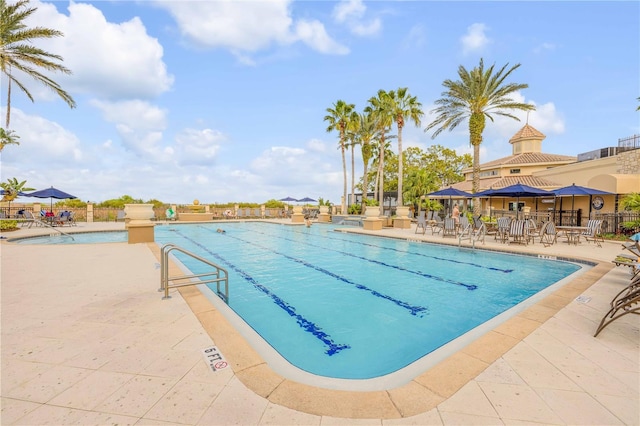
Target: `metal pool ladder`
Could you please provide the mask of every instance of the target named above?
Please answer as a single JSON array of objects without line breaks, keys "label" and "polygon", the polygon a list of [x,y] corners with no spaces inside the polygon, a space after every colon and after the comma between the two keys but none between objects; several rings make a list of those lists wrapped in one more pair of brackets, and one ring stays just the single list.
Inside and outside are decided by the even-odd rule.
[{"label": "metal pool ladder", "polygon": [[[227,270],[204,258],[188,251],[171,243],[162,246],[161,251],[161,283],[158,291],[163,291],[164,295],[163,299],[169,299],[169,289],[184,286],[202,284],[217,283],[217,288],[216,293],[225,303],[229,304],[228,283],[228,274]],[[213,268],[213,271],[196,274],[187,274],[179,276],[169,277],[168,271],[169,267],[169,253],[174,250],[181,252]],[[221,282],[224,286],[221,292]]]}]

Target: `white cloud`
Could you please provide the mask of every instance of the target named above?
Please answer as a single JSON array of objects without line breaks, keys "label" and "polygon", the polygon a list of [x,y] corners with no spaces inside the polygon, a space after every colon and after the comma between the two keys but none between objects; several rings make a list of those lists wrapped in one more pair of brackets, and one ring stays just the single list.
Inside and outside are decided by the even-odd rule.
[{"label": "white cloud", "polygon": [[296,26],[296,36],[301,40],[314,49],[322,53],[329,54],[335,54],[344,55],[349,53],[349,49],[334,41],[326,32],[323,24],[318,21],[311,21],[299,20]]},{"label": "white cloud", "polygon": [[341,0],[334,8],[332,13],[334,20],[338,23],[347,25],[352,33],[361,36],[370,36],[378,34],[382,28],[382,21],[378,18],[374,18],[368,22],[364,22],[363,19],[367,9],[362,0]]},{"label": "white cloud", "polygon": [[185,129],[176,137],[177,151],[175,154],[178,158],[179,163],[183,165],[195,164],[206,165],[211,165],[220,149],[221,143],[227,139],[221,132],[207,128],[199,130],[195,129]]},{"label": "white cloud", "polygon": [[159,161],[167,161],[172,153],[161,146],[162,140],[162,132],[165,128],[167,111],[163,110],[144,101],[137,100],[113,102],[94,100],[90,103],[102,112],[104,120],[114,124],[126,148],[141,156],[150,156]]},{"label": "white cloud", "polygon": [[201,2],[169,2],[159,1],[155,3],[158,7],[166,9],[174,18],[182,34],[188,39],[202,47],[209,48],[227,48],[243,63],[253,64],[253,61],[246,55],[275,46],[287,46],[299,41],[303,42],[313,49],[326,54],[346,54],[349,50],[335,41],[328,35],[322,23],[316,20],[302,20],[295,22],[291,15],[290,5],[293,0],[277,0],[249,2],[228,0]]},{"label": "white cloud", "polygon": [[169,75],[162,59],[163,49],[158,40],[148,35],[142,21],[137,17],[120,24],[107,22],[101,11],[89,4],[71,2],[68,7],[69,15],[59,14],[53,4],[35,1],[30,5],[37,8],[37,12],[33,14],[29,25],[37,25],[58,29],[64,33],[64,37],[42,40],[34,40],[34,45],[64,57],[63,65],[72,70],[72,75],[55,74],[54,80],[69,92],[87,93],[94,96],[111,99],[134,98],[152,98],[170,89],[173,82],[173,76]]},{"label": "white cloud", "polygon": [[467,28],[467,33],[463,36],[460,39],[462,46],[464,55],[471,53],[481,52],[492,41],[484,34],[489,28],[485,24],[479,23],[475,23]]},{"label": "white cloud", "polygon": [[541,53],[545,51],[553,51],[556,49],[556,45],[552,43],[545,42],[540,45],[535,47],[532,51],[537,54]]},{"label": "white cloud", "polygon": [[424,27],[421,25],[415,25],[410,29],[408,34],[404,38],[402,42],[402,46],[405,50],[413,47],[422,48],[426,43],[426,36]]}]

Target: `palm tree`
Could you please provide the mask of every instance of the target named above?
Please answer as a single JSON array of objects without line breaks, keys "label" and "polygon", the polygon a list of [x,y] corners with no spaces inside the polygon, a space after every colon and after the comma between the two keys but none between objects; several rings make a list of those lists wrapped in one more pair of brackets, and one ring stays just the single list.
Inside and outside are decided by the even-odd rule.
[{"label": "palm tree", "polygon": [[8,178],[6,182],[0,183],[0,188],[2,188],[3,192],[1,201],[8,202],[8,210],[9,216],[11,213],[11,202],[17,198],[23,191],[34,191],[34,188],[26,187],[26,180],[21,182],[18,181],[17,178]]},{"label": "palm tree", "polygon": [[405,124],[405,120],[413,121],[416,126],[420,126],[421,122],[420,120],[423,115],[422,106],[415,96],[411,96],[408,92],[408,88],[399,88],[397,92],[391,91],[389,95],[391,113],[397,125],[398,153],[398,182],[397,203],[398,207],[403,205],[403,157],[402,134],[402,130]]},{"label": "palm tree", "polygon": [[0,127],[0,152],[3,150],[6,145],[14,144],[19,145],[18,141],[19,137],[14,131],[10,130],[4,130],[6,129]]},{"label": "palm tree", "polygon": [[347,130],[346,136],[351,153],[351,190],[350,192],[351,196],[348,203],[350,207],[350,205],[354,204],[355,198],[355,156],[354,152],[355,150],[355,146],[360,145],[359,129],[360,121],[359,114],[355,111],[353,111],[349,119],[349,124]]},{"label": "palm tree", "polygon": [[[469,123],[470,143],[473,147],[473,192],[479,192],[480,150],[486,117],[493,121],[492,114],[508,117],[520,121],[517,117],[506,111],[511,110],[535,111],[534,105],[517,102],[508,96],[519,90],[527,88],[528,84],[504,83],[505,79],[521,65],[515,65],[505,72],[508,62],[494,75],[494,65],[485,70],[483,61],[481,57],[479,66],[468,72],[462,65],[458,68],[459,81],[453,81],[448,79],[443,82],[443,86],[447,89],[435,103],[438,107],[431,111],[440,114],[426,127],[425,132],[438,127],[432,136],[432,140],[446,129],[451,131],[468,117]],[[474,214],[479,214],[480,206],[474,202]]]},{"label": "palm tree", "polygon": [[389,94],[383,90],[379,90],[377,96],[369,99],[369,105],[365,108],[365,112],[372,115],[376,122],[380,133],[379,144],[380,147],[378,151],[379,155],[378,164],[378,183],[379,187],[378,191],[380,214],[382,216],[384,212],[384,157],[386,142],[386,133],[390,130],[393,120],[390,104]]},{"label": "palm tree", "polygon": [[357,128],[358,134],[358,138],[360,142],[363,165],[363,179],[362,190],[363,194],[362,199],[362,212],[364,209],[369,189],[368,172],[369,163],[374,153],[373,144],[380,138],[381,133],[374,117],[369,113],[362,113],[358,115],[358,124]]},{"label": "palm tree", "polygon": [[347,173],[345,155],[346,137],[346,133],[349,127],[353,112],[355,108],[355,104],[347,104],[344,100],[339,100],[334,103],[332,108],[327,108],[326,110],[328,114],[324,117],[324,121],[330,123],[326,130],[328,132],[335,131],[339,131],[339,145],[341,150],[342,158],[344,181],[343,194],[341,207],[342,209],[342,214],[346,214],[347,210],[346,206],[347,192]]},{"label": "palm tree", "polygon": [[7,76],[7,106],[5,128],[9,128],[10,119],[11,87],[12,83],[16,84],[33,103],[33,97],[26,87],[15,77],[14,71],[19,71],[33,78],[54,91],[72,108],[77,105],[71,96],[61,88],[59,84],[37,70],[38,68],[43,70],[71,74],[71,71],[56,61],[63,61],[62,57],[45,51],[32,45],[31,41],[35,39],[59,37],[64,36],[62,32],[53,29],[41,27],[28,28],[23,22],[38,9],[28,7],[29,0],[20,0],[9,6],[5,0],[0,0],[0,71]]}]

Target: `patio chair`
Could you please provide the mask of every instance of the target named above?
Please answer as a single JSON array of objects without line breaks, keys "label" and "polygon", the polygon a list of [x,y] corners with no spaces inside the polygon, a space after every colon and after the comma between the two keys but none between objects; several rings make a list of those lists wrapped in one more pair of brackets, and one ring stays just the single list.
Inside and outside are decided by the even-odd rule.
[{"label": "patio chair", "polygon": [[473,226],[466,216],[461,216],[459,221],[457,233],[460,240],[465,239],[471,239],[472,234],[473,230]]},{"label": "patio chair", "polygon": [[30,228],[34,225],[39,226],[44,226],[43,222],[41,221],[39,217],[36,218],[31,211],[27,210],[25,210],[24,215],[24,221],[22,221],[20,226]]},{"label": "patio chair", "polygon": [[511,217],[501,217],[497,219],[497,226],[495,235],[495,239],[500,241],[504,243],[504,242],[508,241],[511,221]]},{"label": "patio chair", "polygon": [[509,236],[511,239],[510,244],[515,243],[527,245],[528,240],[527,231],[527,225],[526,220],[513,220],[510,227],[509,232]]},{"label": "patio chair", "polygon": [[591,240],[599,246],[597,247],[602,247],[601,243],[603,243],[604,239],[601,232],[602,220],[596,220],[592,219],[587,222],[587,229],[581,234],[588,242]]},{"label": "patio chair", "polygon": [[444,222],[442,230],[443,234],[443,238],[446,237],[453,237],[455,238],[457,234],[457,224],[454,218],[450,217],[444,218]]},{"label": "patio chair", "polygon": [[444,227],[444,220],[437,212],[433,212],[433,220],[429,222],[428,223],[429,228],[430,227],[432,234],[436,234],[442,231]]},{"label": "patio chair", "polygon": [[557,241],[558,233],[553,222],[549,221],[543,225],[541,233],[540,242],[546,247],[555,244]]},{"label": "patio chair", "polygon": [[422,229],[423,236],[426,232],[427,222],[424,211],[421,211],[418,216],[417,221],[415,232],[417,234],[419,229]]},{"label": "patio chair", "polygon": [[606,327],[612,322],[619,318],[628,314],[633,314],[640,315],[640,288],[635,287],[632,291],[627,291],[622,295],[619,293],[612,301],[610,310],[603,317],[593,337],[595,337]]},{"label": "patio chair", "polygon": [[529,241],[534,244],[535,244],[535,239],[539,237],[541,237],[542,228],[544,224],[540,227],[539,228],[535,220],[531,218],[527,220],[527,227],[528,225],[527,233],[528,241]]},{"label": "patio chair", "polygon": [[125,214],[124,210],[118,210],[115,221],[118,222],[120,220],[125,220]]}]

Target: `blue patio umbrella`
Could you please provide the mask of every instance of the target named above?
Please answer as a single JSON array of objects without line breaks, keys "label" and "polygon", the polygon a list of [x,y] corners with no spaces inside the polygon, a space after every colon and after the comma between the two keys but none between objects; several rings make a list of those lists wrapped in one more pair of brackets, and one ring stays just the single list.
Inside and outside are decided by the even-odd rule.
[{"label": "blue patio umbrella", "polygon": [[294,198],[288,196],[288,197],[278,200],[281,201],[290,202],[294,201],[297,202],[298,200]]},{"label": "blue patio umbrella", "polygon": [[571,185],[553,190],[554,195],[559,197],[566,196],[572,196],[572,210],[574,210],[574,202],[575,196],[589,196],[589,217],[591,212],[592,197],[595,195],[614,195],[609,192],[577,185],[575,183]]},{"label": "blue patio umbrella", "polygon": [[472,198],[473,196],[472,194],[461,190],[459,190],[450,186],[450,187],[427,194],[425,195],[430,198],[449,198],[449,206],[451,209],[452,198]]},{"label": "blue patio umbrella", "polygon": [[60,199],[74,199],[78,197],[67,193],[53,187],[51,187],[46,189],[40,190],[26,194],[25,195],[29,197],[44,198],[50,198],[51,200],[50,211],[53,211],[52,206],[53,198]]},{"label": "blue patio umbrella", "polygon": [[[534,197],[555,196],[553,192],[519,183],[505,187],[496,189],[489,189],[473,195],[479,197],[485,196],[488,197],[493,197],[516,198],[519,207],[519,197]],[[516,217],[518,217],[519,211],[516,207]]]}]

